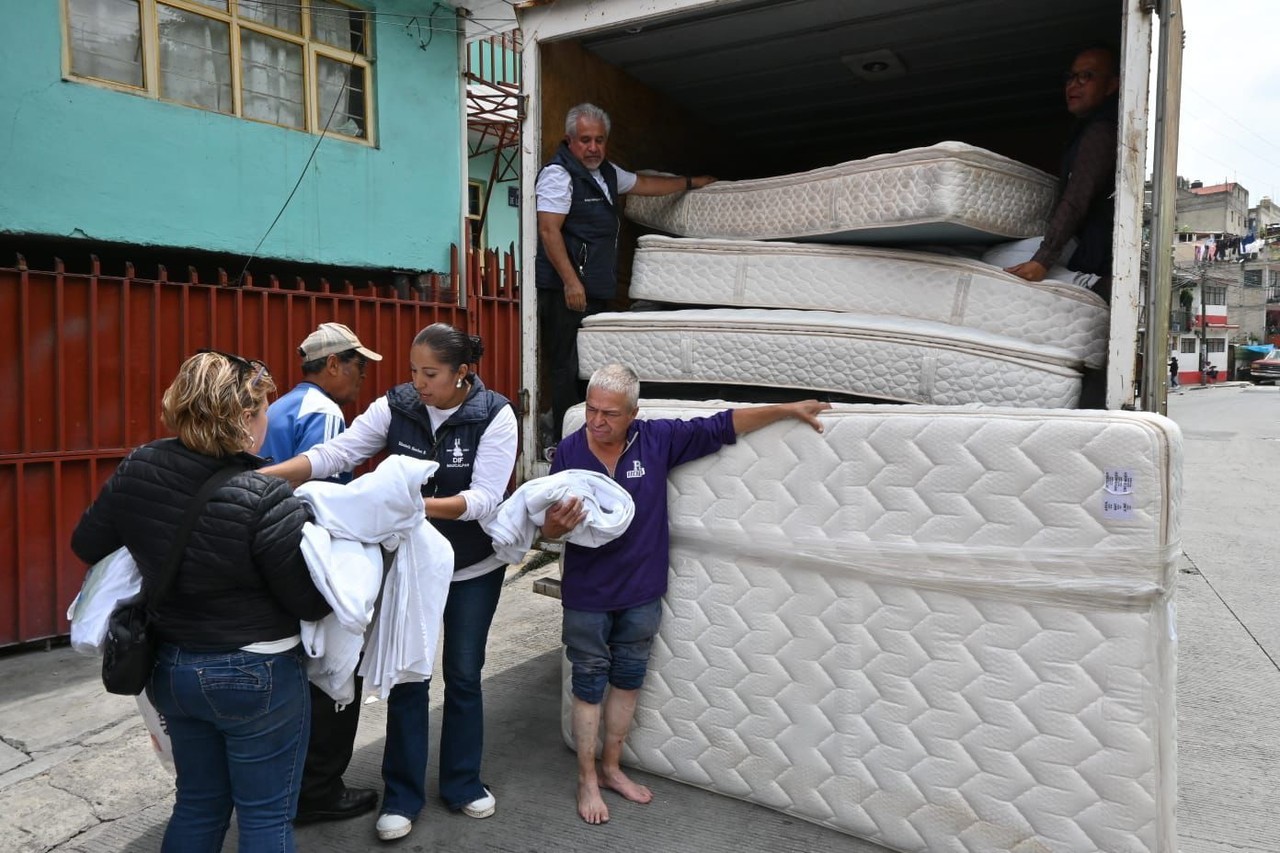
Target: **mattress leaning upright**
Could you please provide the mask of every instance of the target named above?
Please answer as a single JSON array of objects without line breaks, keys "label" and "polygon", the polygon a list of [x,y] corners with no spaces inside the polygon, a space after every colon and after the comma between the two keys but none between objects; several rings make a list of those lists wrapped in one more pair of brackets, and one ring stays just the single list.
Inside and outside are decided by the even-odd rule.
[{"label": "mattress leaning upright", "polygon": [[[768,806],[903,851],[1162,851],[1175,849],[1174,620],[1182,440],[1173,422],[1145,413],[840,405],[825,418],[826,434],[779,423],[673,472],[669,488],[672,522],[671,585],[626,758],[649,772]],[[646,417],[709,415],[716,403],[642,404]]]}]

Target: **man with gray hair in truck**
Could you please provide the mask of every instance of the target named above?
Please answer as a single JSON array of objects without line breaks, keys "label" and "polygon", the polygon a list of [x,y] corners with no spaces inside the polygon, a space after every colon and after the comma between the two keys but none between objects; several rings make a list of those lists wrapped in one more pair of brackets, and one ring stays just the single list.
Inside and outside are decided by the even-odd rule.
[{"label": "man with gray hair in truck", "polygon": [[565,120],[565,137],[538,176],[536,185],[538,236],[535,279],[537,291],[540,347],[549,365],[549,385],[553,423],[547,445],[560,439],[564,412],[582,399],[578,381],[577,332],[585,315],[602,312],[616,293],[620,195],[661,196],[703,187],[716,180],[710,176],[636,175],[609,162],[606,152],[611,123],[605,110],[584,102],[570,109]]}]

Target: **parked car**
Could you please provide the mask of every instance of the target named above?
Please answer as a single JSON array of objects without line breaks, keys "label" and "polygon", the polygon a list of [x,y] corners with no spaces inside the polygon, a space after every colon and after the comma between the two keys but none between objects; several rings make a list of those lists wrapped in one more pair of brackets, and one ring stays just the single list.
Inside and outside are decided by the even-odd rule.
[{"label": "parked car", "polygon": [[1270,382],[1274,383],[1280,380],[1280,348],[1265,356],[1250,363],[1249,368],[1251,381],[1255,383]]}]

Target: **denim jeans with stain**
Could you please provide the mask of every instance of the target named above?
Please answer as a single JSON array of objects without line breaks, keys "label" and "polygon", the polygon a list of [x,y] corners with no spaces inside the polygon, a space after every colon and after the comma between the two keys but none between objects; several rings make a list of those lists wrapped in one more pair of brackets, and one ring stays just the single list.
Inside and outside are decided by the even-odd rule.
[{"label": "denim jeans with stain", "polygon": [[176,770],[176,803],[163,840],[162,853],[220,853],[234,807],[237,818],[240,853],[292,853],[295,847],[291,821],[296,813],[309,727],[310,697],[302,647],[274,655],[245,652],[190,652],[170,644],[161,644],[149,689],[151,699],[163,718],[171,739]]}]

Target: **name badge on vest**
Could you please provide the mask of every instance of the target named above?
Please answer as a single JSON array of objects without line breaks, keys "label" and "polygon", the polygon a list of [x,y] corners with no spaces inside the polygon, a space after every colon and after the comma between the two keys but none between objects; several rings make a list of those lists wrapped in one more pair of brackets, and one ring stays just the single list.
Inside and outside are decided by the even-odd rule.
[{"label": "name badge on vest", "polygon": [[397,441],[397,446],[409,452],[405,455],[414,455],[420,458],[428,458],[428,451],[425,449],[417,447],[403,441]]}]

